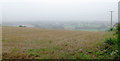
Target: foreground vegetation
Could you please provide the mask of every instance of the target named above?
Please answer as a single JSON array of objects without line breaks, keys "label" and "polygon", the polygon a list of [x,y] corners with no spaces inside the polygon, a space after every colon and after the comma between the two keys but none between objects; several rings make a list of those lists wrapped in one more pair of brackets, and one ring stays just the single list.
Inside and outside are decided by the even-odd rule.
[{"label": "foreground vegetation", "polygon": [[110,37],[107,39],[106,40],[103,44],[102,46],[101,44],[101,48],[104,53],[103,57],[107,56],[107,57],[111,59],[118,60],[120,59],[120,23],[116,24],[116,27],[114,28],[110,28],[110,31],[108,31],[113,33],[113,35],[112,33],[113,37]]},{"label": "foreground vegetation", "polygon": [[115,31],[105,32],[101,32],[83,31],[79,31],[61,30],[53,30],[41,29],[31,28],[13,27],[5,27],[4,25],[3,30],[3,59],[37,59],[114,59],[119,57],[118,54],[118,49],[117,39],[118,36],[115,34],[116,30]]}]

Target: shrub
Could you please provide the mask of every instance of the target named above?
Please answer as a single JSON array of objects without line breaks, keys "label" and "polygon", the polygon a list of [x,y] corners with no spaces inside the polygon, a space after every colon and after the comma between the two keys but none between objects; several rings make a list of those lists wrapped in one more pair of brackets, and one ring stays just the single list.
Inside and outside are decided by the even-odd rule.
[{"label": "shrub", "polygon": [[19,25],[19,27],[23,27],[23,25]]},{"label": "shrub", "polygon": [[116,28],[117,30],[117,32],[116,32],[118,35],[118,44],[117,42],[118,48],[118,54],[120,59],[120,23],[118,23]]},{"label": "shrub", "polygon": [[[107,52],[105,54],[109,55],[109,57],[111,57],[115,59],[120,59],[120,23],[118,23],[116,27],[116,29],[112,28],[109,30],[113,32],[115,32],[117,33],[112,36],[115,38],[110,38],[105,41],[105,44],[103,49]],[[115,31],[113,31],[113,30],[114,30]],[[116,36],[117,36],[117,37],[116,38]]]},{"label": "shrub", "polygon": [[19,25],[19,27],[25,27],[27,26]]},{"label": "shrub", "polygon": [[105,43],[111,45],[115,44],[114,43],[114,41],[110,38],[106,40]]},{"label": "shrub", "polygon": [[113,26],[111,29],[110,27],[110,31],[113,31],[114,30]]}]

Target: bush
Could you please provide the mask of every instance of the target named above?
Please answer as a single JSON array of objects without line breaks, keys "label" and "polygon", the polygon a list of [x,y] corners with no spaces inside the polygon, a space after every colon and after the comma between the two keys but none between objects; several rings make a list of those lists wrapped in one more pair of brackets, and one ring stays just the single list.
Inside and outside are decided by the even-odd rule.
[{"label": "bush", "polygon": [[105,43],[111,45],[115,44],[114,43],[114,41],[110,38],[106,40]]},{"label": "bush", "polygon": [[120,59],[120,23],[118,23],[116,28],[117,30],[117,32],[116,32],[118,35],[118,44],[117,42],[118,48],[118,54]]},{"label": "bush", "polygon": [[114,29],[115,28],[110,28],[110,31],[113,31]]},{"label": "bush", "polygon": [[[113,59],[120,59],[120,23],[118,23],[115,29],[114,28],[110,28],[110,31],[112,31],[112,32],[116,32],[116,34],[113,35],[113,38],[110,38],[106,40],[105,42],[104,42],[105,44],[104,44],[103,50],[105,50],[107,52],[105,54],[113,58]],[[114,31],[113,31],[114,30]]]},{"label": "bush", "polygon": [[27,26],[19,25],[19,27],[25,27]]},{"label": "bush", "polygon": [[120,23],[118,23],[116,27],[117,31],[120,32]]}]

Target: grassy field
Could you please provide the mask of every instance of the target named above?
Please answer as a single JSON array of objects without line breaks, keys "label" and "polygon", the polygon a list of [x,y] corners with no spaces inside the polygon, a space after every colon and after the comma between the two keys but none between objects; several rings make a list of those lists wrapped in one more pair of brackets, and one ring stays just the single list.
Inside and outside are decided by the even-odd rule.
[{"label": "grassy field", "polygon": [[[13,27],[3,26],[2,29],[2,47],[3,59],[11,58],[15,59],[16,58],[33,59],[77,59],[75,58],[82,59],[97,58],[98,56],[96,54],[98,49],[97,49],[100,44],[105,41],[106,37],[107,38],[111,36],[106,32],[102,32],[88,31],[78,31],[66,30],[62,30],[44,29],[31,28],[17,27]],[[95,52],[90,52],[93,50]]]}]

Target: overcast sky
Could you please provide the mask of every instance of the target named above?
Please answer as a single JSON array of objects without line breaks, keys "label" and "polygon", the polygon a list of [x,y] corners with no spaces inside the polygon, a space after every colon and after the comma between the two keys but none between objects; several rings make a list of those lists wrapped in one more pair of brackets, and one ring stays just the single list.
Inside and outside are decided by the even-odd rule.
[{"label": "overcast sky", "polygon": [[117,17],[118,11],[117,13],[118,9],[118,1],[120,0],[3,0],[1,1],[2,5],[2,8],[0,13],[2,13],[2,21],[109,21],[110,19],[110,12],[108,11],[114,11],[113,16],[113,20],[115,21],[119,20],[117,19],[118,15]]}]

